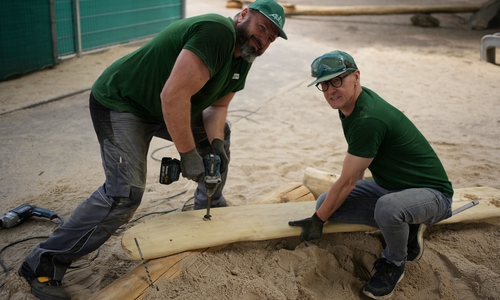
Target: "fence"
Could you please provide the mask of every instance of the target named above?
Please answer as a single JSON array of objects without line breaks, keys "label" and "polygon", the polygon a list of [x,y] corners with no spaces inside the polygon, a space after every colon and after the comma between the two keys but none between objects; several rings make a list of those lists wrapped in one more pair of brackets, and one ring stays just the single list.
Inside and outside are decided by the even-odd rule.
[{"label": "fence", "polygon": [[81,55],[97,49],[131,41],[151,37],[173,22],[185,17],[185,0],[35,0],[3,0],[0,12],[0,79],[5,79],[11,76],[21,74],[55,65],[61,58],[70,55]]}]

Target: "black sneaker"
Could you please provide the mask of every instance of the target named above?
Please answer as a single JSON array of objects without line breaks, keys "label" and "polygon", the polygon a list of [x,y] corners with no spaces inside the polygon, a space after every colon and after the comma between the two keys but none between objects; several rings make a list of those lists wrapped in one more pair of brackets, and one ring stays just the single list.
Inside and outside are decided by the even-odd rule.
[{"label": "black sneaker", "polygon": [[404,276],[405,265],[397,266],[391,262],[387,261],[384,257],[376,261],[374,265],[376,272],[372,277],[366,284],[363,290],[364,294],[374,299],[382,299],[391,296],[394,289],[397,284]]},{"label": "black sneaker", "polygon": [[418,261],[422,257],[424,250],[424,246],[423,235],[425,230],[427,226],[424,224],[409,224],[409,234],[407,248],[407,261]]},{"label": "black sneaker", "polygon": [[20,276],[25,278],[30,285],[32,294],[38,298],[42,300],[69,300],[72,298],[69,294],[61,285],[61,281],[54,280],[46,276],[39,276],[34,272],[26,261],[24,261],[18,272]]}]

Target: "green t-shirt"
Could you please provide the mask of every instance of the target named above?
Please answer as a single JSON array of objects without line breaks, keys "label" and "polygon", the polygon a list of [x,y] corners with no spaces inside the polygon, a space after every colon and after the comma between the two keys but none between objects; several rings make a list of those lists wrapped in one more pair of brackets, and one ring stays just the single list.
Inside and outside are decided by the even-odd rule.
[{"label": "green t-shirt", "polygon": [[161,106],[160,93],[171,72],[177,57],[182,49],[188,49],[200,57],[210,71],[210,78],[203,88],[191,98],[191,115],[198,114],[215,102],[226,95],[243,89],[251,64],[242,59],[234,59],[234,52],[236,38],[233,20],[216,14],[207,14],[177,21],[168,26],[150,41],[135,51],[119,59],[106,69],[93,85],[92,92],[97,101],[107,108],[121,112],[129,112],[149,120],[157,122],[164,122]]},{"label": "green t-shirt", "polygon": [[374,158],[369,168],[376,183],[382,187],[391,190],[395,190],[424,187],[436,189],[449,197],[453,197],[453,189],[442,164],[437,155],[427,140],[409,119],[400,111],[367,88],[363,87],[363,90],[359,96],[352,114],[346,117],[339,111],[345,137],[348,144],[348,153],[355,156],[367,158]]}]

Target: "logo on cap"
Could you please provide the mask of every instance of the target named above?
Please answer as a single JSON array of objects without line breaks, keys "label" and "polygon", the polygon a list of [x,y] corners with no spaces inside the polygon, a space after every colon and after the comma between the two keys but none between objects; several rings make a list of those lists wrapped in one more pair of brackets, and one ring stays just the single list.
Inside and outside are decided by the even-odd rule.
[{"label": "logo on cap", "polygon": [[272,17],[279,23],[280,27],[283,27],[282,19],[280,15],[276,14],[271,14],[268,16]]}]

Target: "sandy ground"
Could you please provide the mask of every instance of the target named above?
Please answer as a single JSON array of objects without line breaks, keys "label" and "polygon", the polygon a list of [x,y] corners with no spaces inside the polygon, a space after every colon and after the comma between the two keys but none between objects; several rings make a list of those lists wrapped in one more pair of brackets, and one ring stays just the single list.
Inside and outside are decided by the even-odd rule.
[{"label": "sandy ground", "polygon": [[[361,82],[406,113],[429,140],[441,159],[455,188],[488,186],[500,189],[500,110],[500,66],[493,64],[479,61],[480,37],[499,30],[470,31],[466,23],[471,14],[435,14],[442,24],[439,28],[423,28],[411,26],[410,15],[373,16],[302,17],[287,18],[285,28],[290,40],[277,40],[254,65],[247,82],[247,88],[233,99],[228,117],[232,127],[232,160],[225,195],[231,205],[247,205],[257,198],[291,182],[301,182],[306,168],[311,167],[339,174],[346,147],[337,113],[330,108],[316,89],[305,87],[311,80],[308,67],[314,58],[333,49],[341,49],[353,55],[361,71]],[[2,213],[24,203],[49,209],[64,219],[103,182],[103,177],[98,146],[88,112],[88,92],[78,92],[89,88],[105,67],[121,56],[135,49],[138,45],[123,45],[100,53],[67,60],[55,67],[0,83],[0,200]],[[145,299],[358,299],[364,299],[360,292],[369,275],[372,263],[379,255],[382,248],[382,240],[378,232],[330,234],[317,241],[302,243],[296,238],[233,244],[213,254],[202,254],[185,263],[177,280],[164,280],[158,283],[159,291],[150,290]],[[404,278],[396,289],[393,299],[500,299],[500,221],[496,219],[487,222],[432,226],[426,233],[426,250],[421,262],[408,264]],[[138,265],[123,254],[120,244],[122,228],[96,252],[76,262],[65,278],[64,285],[75,299],[86,299]],[[33,218],[16,227],[0,230],[1,260],[10,271],[0,276],[0,299],[34,299],[27,284],[17,276],[17,270],[30,249],[58,225],[45,219]],[[195,185],[183,179],[170,186],[158,185],[159,157],[178,155],[168,142],[154,139],[152,144],[147,188],[143,201],[134,218],[181,207],[192,194]],[[187,0],[187,16],[214,11],[232,17],[238,10],[226,9],[224,0]],[[351,1],[350,5],[400,4],[399,1],[381,0],[377,1]],[[193,272],[192,265],[208,265],[208,273]],[[314,1],[321,5],[341,5],[341,1]],[[445,1],[453,4],[482,3],[482,1]],[[408,4],[433,4],[434,1],[408,1]],[[310,5],[313,1],[292,1]]]}]

